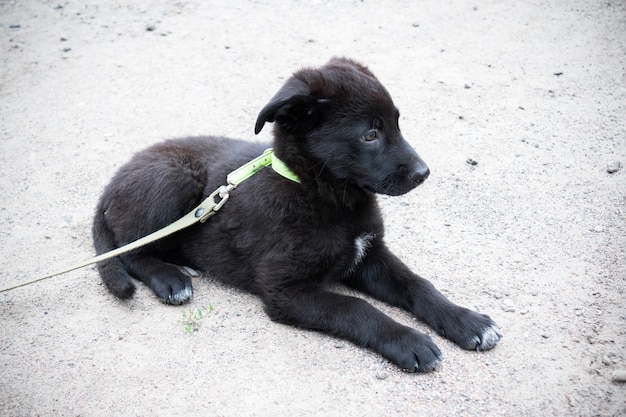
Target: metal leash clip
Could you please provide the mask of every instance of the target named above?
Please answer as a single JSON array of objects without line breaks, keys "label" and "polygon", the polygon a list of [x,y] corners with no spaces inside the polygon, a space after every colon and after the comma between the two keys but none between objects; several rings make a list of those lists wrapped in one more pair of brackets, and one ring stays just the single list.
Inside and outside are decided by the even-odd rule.
[{"label": "metal leash clip", "polygon": [[[230,195],[229,193],[235,188],[233,185],[222,185],[207,197],[195,211],[194,216],[199,219],[200,222],[203,223],[219,211],[228,199]],[[220,200],[216,200],[217,197]]]}]

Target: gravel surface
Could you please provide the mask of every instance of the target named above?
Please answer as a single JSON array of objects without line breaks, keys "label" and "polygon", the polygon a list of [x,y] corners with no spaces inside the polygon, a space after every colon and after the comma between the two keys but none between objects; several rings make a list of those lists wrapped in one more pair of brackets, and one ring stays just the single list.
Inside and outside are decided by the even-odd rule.
[{"label": "gravel surface", "polygon": [[[400,109],[403,132],[432,169],[427,183],[405,196],[379,198],[386,217],[388,245],[417,272],[429,278],[455,302],[491,314],[505,335],[495,350],[483,353],[461,351],[398,309],[371,301],[392,318],[431,334],[446,356],[441,370],[430,374],[404,374],[376,354],[327,336],[269,322],[257,298],[220,285],[209,277],[194,278],[195,297],[188,307],[165,306],[142,286],[132,300],[123,303],[108,295],[92,266],[0,295],[0,416],[166,416],[171,415],[240,416],[622,416],[626,414],[626,229],[626,3],[622,1],[434,1],[324,1],[86,1],[0,0],[0,281],[2,289],[92,256],[91,220],[96,201],[114,171],[136,151],[163,139],[198,134],[219,134],[252,140],[255,117],[293,70],[323,64],[333,55],[346,55],[366,63],[390,91]],[[185,308],[208,308],[214,308],[189,335],[179,321]],[[265,129],[259,138],[269,140],[271,129]]]}]

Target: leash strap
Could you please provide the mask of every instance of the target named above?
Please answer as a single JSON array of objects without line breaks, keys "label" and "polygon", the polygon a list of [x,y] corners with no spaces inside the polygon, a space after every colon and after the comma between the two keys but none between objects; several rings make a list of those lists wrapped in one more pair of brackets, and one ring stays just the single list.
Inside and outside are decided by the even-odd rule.
[{"label": "leash strap", "polygon": [[118,256],[161,239],[199,222],[204,223],[221,209],[228,199],[231,191],[244,181],[252,176],[265,167],[270,166],[280,175],[294,182],[300,183],[299,178],[279,159],[273,153],[271,148],[263,152],[263,154],[228,174],[227,179],[228,185],[222,185],[191,211],[173,223],[146,236],[123,246],[85,261],[56,272],[4,289],[0,289],[0,293],[8,291],[31,284],[84,267],[93,264]]}]

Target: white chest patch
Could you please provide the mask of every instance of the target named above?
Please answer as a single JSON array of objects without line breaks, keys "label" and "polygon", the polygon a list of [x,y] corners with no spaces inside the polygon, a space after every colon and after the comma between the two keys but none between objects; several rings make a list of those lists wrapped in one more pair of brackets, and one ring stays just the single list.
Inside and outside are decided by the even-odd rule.
[{"label": "white chest patch", "polygon": [[371,242],[376,235],[372,233],[367,233],[361,235],[356,238],[354,242],[355,244],[354,248],[355,251],[353,261],[347,273],[353,272],[356,266],[359,265],[365,256],[368,250],[371,246]]}]

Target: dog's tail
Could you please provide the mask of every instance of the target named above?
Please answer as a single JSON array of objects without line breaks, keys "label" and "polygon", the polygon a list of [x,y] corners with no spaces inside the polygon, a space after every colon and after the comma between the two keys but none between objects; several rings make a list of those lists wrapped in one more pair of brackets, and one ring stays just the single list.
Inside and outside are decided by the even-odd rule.
[{"label": "dog's tail", "polygon": [[[109,291],[120,299],[128,299],[134,294],[135,286],[132,279],[125,266],[119,257],[115,257],[98,263],[97,268],[100,274],[102,280]],[[96,254],[99,255],[117,248],[114,233],[108,226],[104,215],[104,211],[99,203],[95,216],[92,230]]]}]

